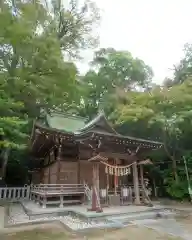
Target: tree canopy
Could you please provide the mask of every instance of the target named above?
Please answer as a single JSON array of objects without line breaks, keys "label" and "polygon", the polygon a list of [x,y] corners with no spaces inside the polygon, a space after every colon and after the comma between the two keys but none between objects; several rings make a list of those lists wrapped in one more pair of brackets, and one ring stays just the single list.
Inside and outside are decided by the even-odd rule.
[{"label": "tree canopy", "polygon": [[163,141],[165,150],[150,155],[155,164],[149,169],[152,177],[158,177],[162,184],[164,189],[170,196],[180,198],[187,196],[187,185],[183,157],[187,159],[190,174],[192,171],[192,149],[191,145],[192,123],[192,46],[189,42],[184,47],[184,56],[180,63],[173,66],[174,73],[172,78],[167,78],[160,87],[152,82],[153,70],[142,60],[132,55],[129,51],[114,49],[110,47],[99,49],[95,52],[88,71],[84,74],[80,74],[75,62],[80,59],[82,50],[97,47],[98,39],[95,29],[98,25],[100,19],[99,10],[93,2],[84,0],[81,4],[76,0],[72,0],[67,4],[61,0],[42,1],[34,0],[15,0],[9,1],[1,0],[0,5],[0,139],[1,162],[6,165],[8,157],[13,164],[21,154],[22,151],[26,151],[33,120],[39,115],[41,108],[48,109],[56,109],[64,111],[72,110],[78,114],[91,118],[97,113],[99,109],[104,109],[109,119],[119,132],[126,135]]}]

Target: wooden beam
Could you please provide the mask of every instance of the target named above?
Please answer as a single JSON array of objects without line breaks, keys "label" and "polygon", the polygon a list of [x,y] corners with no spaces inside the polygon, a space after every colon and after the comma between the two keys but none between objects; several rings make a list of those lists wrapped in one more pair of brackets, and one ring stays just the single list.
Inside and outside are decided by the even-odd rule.
[{"label": "wooden beam", "polygon": [[133,162],[137,160],[137,156],[135,155],[129,155],[128,153],[124,153],[108,152],[101,152],[99,153],[102,157],[106,158],[115,159],[121,159],[126,160],[132,162]]},{"label": "wooden beam", "polygon": [[143,160],[138,163],[138,165],[153,165],[153,162],[149,159],[145,159],[147,160]]}]

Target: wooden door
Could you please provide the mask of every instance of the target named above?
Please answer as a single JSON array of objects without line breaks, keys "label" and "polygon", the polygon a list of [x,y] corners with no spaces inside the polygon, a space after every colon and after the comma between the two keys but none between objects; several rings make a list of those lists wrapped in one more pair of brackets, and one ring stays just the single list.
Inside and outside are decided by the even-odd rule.
[{"label": "wooden door", "polygon": [[43,184],[48,184],[49,182],[49,169],[47,166],[43,171]]},{"label": "wooden door", "polygon": [[80,183],[84,183],[85,182],[90,187],[92,186],[93,176],[92,163],[91,163],[86,160],[80,160]]},{"label": "wooden door", "polygon": [[59,182],[57,183],[62,184],[78,184],[78,163],[76,162],[70,162],[64,161],[60,163],[60,164]]}]

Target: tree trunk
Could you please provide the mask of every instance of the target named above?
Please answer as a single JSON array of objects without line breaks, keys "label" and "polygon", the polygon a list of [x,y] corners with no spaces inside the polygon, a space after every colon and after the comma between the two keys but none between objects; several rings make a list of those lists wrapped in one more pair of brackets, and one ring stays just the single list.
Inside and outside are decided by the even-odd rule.
[{"label": "tree trunk", "polygon": [[163,131],[164,143],[164,147],[165,151],[170,159],[172,160],[172,165],[173,175],[176,182],[178,183],[178,180],[177,167],[175,156],[175,150],[172,155],[171,152],[170,154],[168,147],[167,148],[167,143],[166,139],[167,141],[166,137],[167,139],[166,135],[166,131]]},{"label": "tree trunk", "polygon": [[172,158],[172,162],[173,174],[174,178],[177,184],[179,180],[178,178],[177,169],[177,165],[176,160],[174,155],[176,154],[174,154]]},{"label": "tree trunk", "polygon": [[8,148],[4,150],[3,157],[2,172],[2,177],[1,175],[2,179],[3,180],[5,181],[6,173],[7,166],[10,150],[10,148]]}]

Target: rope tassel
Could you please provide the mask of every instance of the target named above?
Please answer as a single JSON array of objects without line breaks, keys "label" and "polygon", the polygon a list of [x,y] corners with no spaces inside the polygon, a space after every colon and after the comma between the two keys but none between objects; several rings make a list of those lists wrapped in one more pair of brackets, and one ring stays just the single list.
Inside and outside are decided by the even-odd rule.
[{"label": "rope tassel", "polygon": [[101,164],[102,162],[105,166],[105,173],[110,175],[121,176],[129,175],[131,172],[130,167],[135,163],[133,163],[129,165],[123,166],[111,165],[105,162],[101,161]]}]

